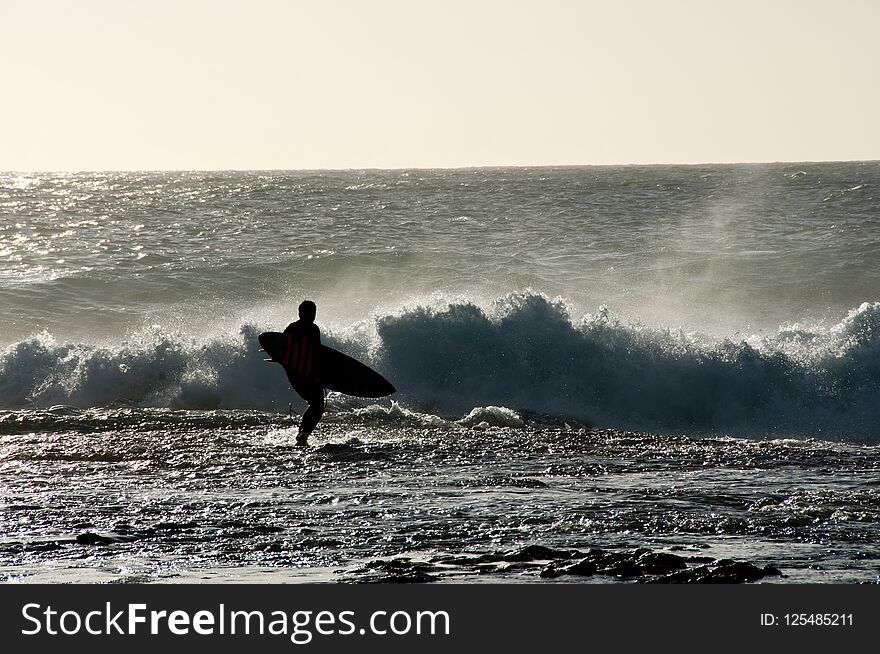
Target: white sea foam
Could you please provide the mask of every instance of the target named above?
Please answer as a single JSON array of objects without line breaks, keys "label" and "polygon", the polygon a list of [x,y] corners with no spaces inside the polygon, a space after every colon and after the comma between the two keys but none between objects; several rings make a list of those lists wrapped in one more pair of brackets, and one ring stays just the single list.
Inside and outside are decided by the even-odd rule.
[{"label": "white sea foam", "polygon": [[[669,431],[782,434],[876,439],[880,415],[880,304],[863,304],[830,328],[781,329],[775,336],[742,340],[718,339],[621,323],[605,312],[574,321],[565,302],[536,294],[513,294],[486,307],[466,302],[410,308],[376,318],[372,332],[362,322],[348,331],[325,333],[324,342],[362,358],[386,375],[400,390],[392,407],[331,397],[330,410],[360,412],[377,420],[428,423],[435,419],[460,419],[464,427],[483,423],[518,426],[523,423],[516,411],[575,417],[598,425]],[[256,338],[262,328],[246,323],[236,333],[199,340],[152,329],[113,347],[57,342],[46,333],[13,345],[0,358],[0,407],[61,405],[79,407],[122,405],[202,409],[253,409],[281,411],[300,405],[279,366],[264,363]]]}]

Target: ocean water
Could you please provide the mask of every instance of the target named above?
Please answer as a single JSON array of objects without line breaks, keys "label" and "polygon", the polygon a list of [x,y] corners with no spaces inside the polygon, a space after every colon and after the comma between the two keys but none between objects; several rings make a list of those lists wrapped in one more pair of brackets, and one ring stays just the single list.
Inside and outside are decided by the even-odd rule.
[{"label": "ocean water", "polygon": [[[106,173],[0,173],[0,576],[9,581],[494,581],[612,582],[716,580],[733,566],[774,573],[730,575],[723,580],[875,582],[880,578],[880,265],[880,163],[734,165],[441,170]],[[256,335],[285,327],[305,297],[315,300],[324,342],[369,363],[396,384],[398,394],[378,402],[330,394],[325,419],[306,449],[291,446],[302,404],[277,365],[263,363]]]}]

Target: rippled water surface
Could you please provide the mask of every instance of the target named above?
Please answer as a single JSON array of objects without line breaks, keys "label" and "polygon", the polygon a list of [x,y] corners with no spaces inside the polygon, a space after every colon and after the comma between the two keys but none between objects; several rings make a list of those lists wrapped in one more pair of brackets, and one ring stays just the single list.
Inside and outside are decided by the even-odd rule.
[{"label": "rippled water surface", "polygon": [[[385,410],[336,415],[307,449],[292,447],[293,418],[253,412],[206,412],[128,409],[80,411],[61,409],[0,414],[3,494],[0,567],[7,579],[129,581],[216,579],[239,580],[295,580],[301,578],[356,581],[369,564],[406,557],[413,561],[439,561],[443,555],[484,555],[536,545],[565,549],[625,551],[641,548],[711,560],[729,558],[778,568],[783,574],[774,581],[876,581],[880,572],[878,459],[875,447],[802,440],[697,439],[543,424],[538,417],[512,428],[490,413],[467,425]],[[506,564],[480,568],[451,565],[432,570],[439,580],[538,581],[541,568]],[[622,581],[621,577],[595,575],[561,580]]]}]

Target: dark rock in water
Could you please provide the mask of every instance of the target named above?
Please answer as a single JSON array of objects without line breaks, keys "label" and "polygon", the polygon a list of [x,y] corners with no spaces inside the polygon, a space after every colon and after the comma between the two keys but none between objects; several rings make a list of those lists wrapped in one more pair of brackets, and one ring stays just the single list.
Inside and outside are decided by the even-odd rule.
[{"label": "dark rock in water", "polygon": [[502,555],[498,560],[509,562],[516,562],[540,560],[547,560],[568,559],[580,556],[580,552],[576,550],[558,550],[539,545],[529,545],[515,552]]},{"label": "dark rock in water", "polygon": [[[473,571],[480,575],[491,574],[497,573],[503,570],[508,572],[509,568],[494,564],[480,564],[472,568],[472,572]],[[528,565],[526,564],[520,564],[523,565]]]},{"label": "dark rock in water", "polygon": [[751,563],[729,559],[718,560],[707,557],[685,557],[665,551],[655,551],[645,548],[625,550],[608,550],[593,548],[587,550],[557,549],[541,545],[528,545],[517,550],[471,555],[444,555],[433,557],[427,562],[415,562],[403,557],[389,560],[375,560],[365,563],[360,569],[352,571],[346,581],[352,583],[407,583],[435,581],[438,577],[430,573],[460,573],[465,571],[482,575],[512,573],[533,574],[538,571],[542,579],[553,579],[565,575],[585,577],[604,575],[633,580],[638,583],[743,583],[783,574],[773,566],[760,568]]},{"label": "dark rock in water", "polygon": [[109,538],[90,532],[85,532],[78,535],[75,540],[76,544],[87,545],[106,545],[115,542],[115,539]]},{"label": "dark rock in water", "polygon": [[590,576],[596,574],[598,570],[596,562],[587,558],[585,558],[570,565],[566,566],[561,569],[565,575],[566,574],[584,576]]},{"label": "dark rock in water", "polygon": [[500,560],[495,555],[487,554],[475,556],[464,555],[459,556],[453,555],[443,555],[430,558],[430,562],[439,564],[460,566],[464,567],[473,566],[485,563],[493,563]]},{"label": "dark rock in water", "polygon": [[365,564],[363,569],[368,570],[377,570],[393,572],[401,571],[406,572],[415,570],[420,571],[436,571],[438,568],[430,563],[424,562],[413,562],[408,558],[404,557],[401,557],[389,560],[383,560],[379,559],[370,561]]},{"label": "dark rock in water", "polygon": [[554,565],[550,565],[541,570],[540,575],[541,578],[556,578],[567,573]]},{"label": "dark rock in water", "polygon": [[652,550],[645,548],[638,548],[629,553],[623,553],[624,556],[631,559],[635,559],[642,556],[652,553]]},{"label": "dark rock in water", "polygon": [[[643,557],[660,556],[673,556],[674,560],[680,558],[673,555],[658,555],[644,549],[639,549],[632,552],[611,552],[594,548],[580,555],[580,559],[576,562],[568,565],[560,565],[558,562],[542,570],[541,576],[547,578],[557,577],[564,574],[584,576],[590,576],[595,574],[628,577],[642,576],[647,573],[640,562]],[[651,565],[660,566],[662,561],[666,561],[666,566],[678,566],[671,559],[659,558],[655,561],[650,558],[645,560]]]},{"label": "dark rock in water", "polygon": [[429,573],[439,569],[430,563],[412,562],[409,558],[402,558],[387,560],[375,560],[367,562],[364,566],[356,570],[351,571],[350,576],[344,580],[348,583],[424,583],[436,581],[440,578]]},{"label": "dark rock in water", "polygon": [[585,558],[597,563],[613,562],[616,559],[614,554],[598,548],[591,548],[582,554],[581,553],[581,558]]},{"label": "dark rock in water", "polygon": [[445,555],[433,557],[430,561],[434,563],[438,563],[447,565],[472,566],[489,563],[497,563],[501,562],[514,563],[537,561],[574,559],[583,556],[578,550],[567,550],[555,549],[540,545],[530,545],[514,551],[505,551],[476,555]]},{"label": "dark rock in water", "polygon": [[667,574],[676,570],[682,570],[687,568],[687,563],[685,559],[677,555],[661,552],[649,552],[640,556],[636,562],[645,574],[655,575],[656,574]]},{"label": "dark rock in water", "polygon": [[598,570],[597,574],[610,575],[624,577],[631,577],[642,576],[643,572],[642,568],[634,561],[626,560],[622,560],[611,565],[611,566]]},{"label": "dark rock in water", "polygon": [[648,583],[685,583],[716,584],[753,582],[768,576],[783,576],[777,568],[770,566],[760,568],[751,563],[726,559],[718,561],[714,568],[707,565],[691,568],[650,580]]},{"label": "dark rock in water", "polygon": [[[542,570],[541,576],[545,578],[553,578],[563,575],[591,576],[595,574],[620,574],[616,571],[616,566],[622,565],[627,556],[594,548],[585,553],[574,551],[579,560],[570,564],[560,564],[558,561]],[[626,572],[621,568],[621,573]]]},{"label": "dark rock in water", "polygon": [[698,583],[709,575],[712,569],[704,565],[696,568],[692,568],[646,580],[646,583]]},{"label": "dark rock in water", "polygon": [[715,558],[711,557],[695,556],[691,556],[686,559],[687,563],[706,564],[715,562]]},{"label": "dark rock in water", "polygon": [[[572,562],[556,559],[540,571],[541,578],[556,578],[563,575],[576,575],[581,576],[604,575],[620,577],[638,577],[640,582],[651,583],[741,583],[753,581],[769,576],[781,576],[782,572],[771,566],[760,568],[750,563],[731,560],[717,560],[704,557],[683,557],[666,552],[656,552],[644,548],[628,551],[610,551],[594,548],[578,555],[578,561]],[[688,567],[688,563],[705,563],[696,567]],[[525,548],[530,552],[539,552]],[[711,562],[715,565],[704,565]]]},{"label": "dark rock in water", "polygon": [[746,562],[741,562],[725,560],[718,565],[710,574],[708,580],[713,583],[739,583],[757,580],[767,576],[764,571],[753,564]]},{"label": "dark rock in water", "polygon": [[588,551],[585,558],[594,562],[599,570],[604,570],[613,569],[624,563],[633,561],[633,559],[648,552],[648,550],[639,549],[634,552],[614,552],[595,548]]}]

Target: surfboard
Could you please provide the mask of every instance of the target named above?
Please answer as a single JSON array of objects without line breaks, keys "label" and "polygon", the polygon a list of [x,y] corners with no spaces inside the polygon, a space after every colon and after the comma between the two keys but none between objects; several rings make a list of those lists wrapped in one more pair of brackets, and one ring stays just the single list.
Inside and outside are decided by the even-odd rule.
[{"label": "surfboard", "polygon": [[[394,393],[397,389],[380,374],[363,363],[339,351],[321,344],[316,352],[312,353],[313,361],[312,376],[318,379],[322,386],[333,391],[355,396],[372,398],[383,397]],[[279,363],[290,376],[296,374],[288,360],[285,368],[285,355],[289,350],[289,335],[277,332],[266,332],[259,335],[258,340],[263,349],[271,358],[266,361]]]}]

